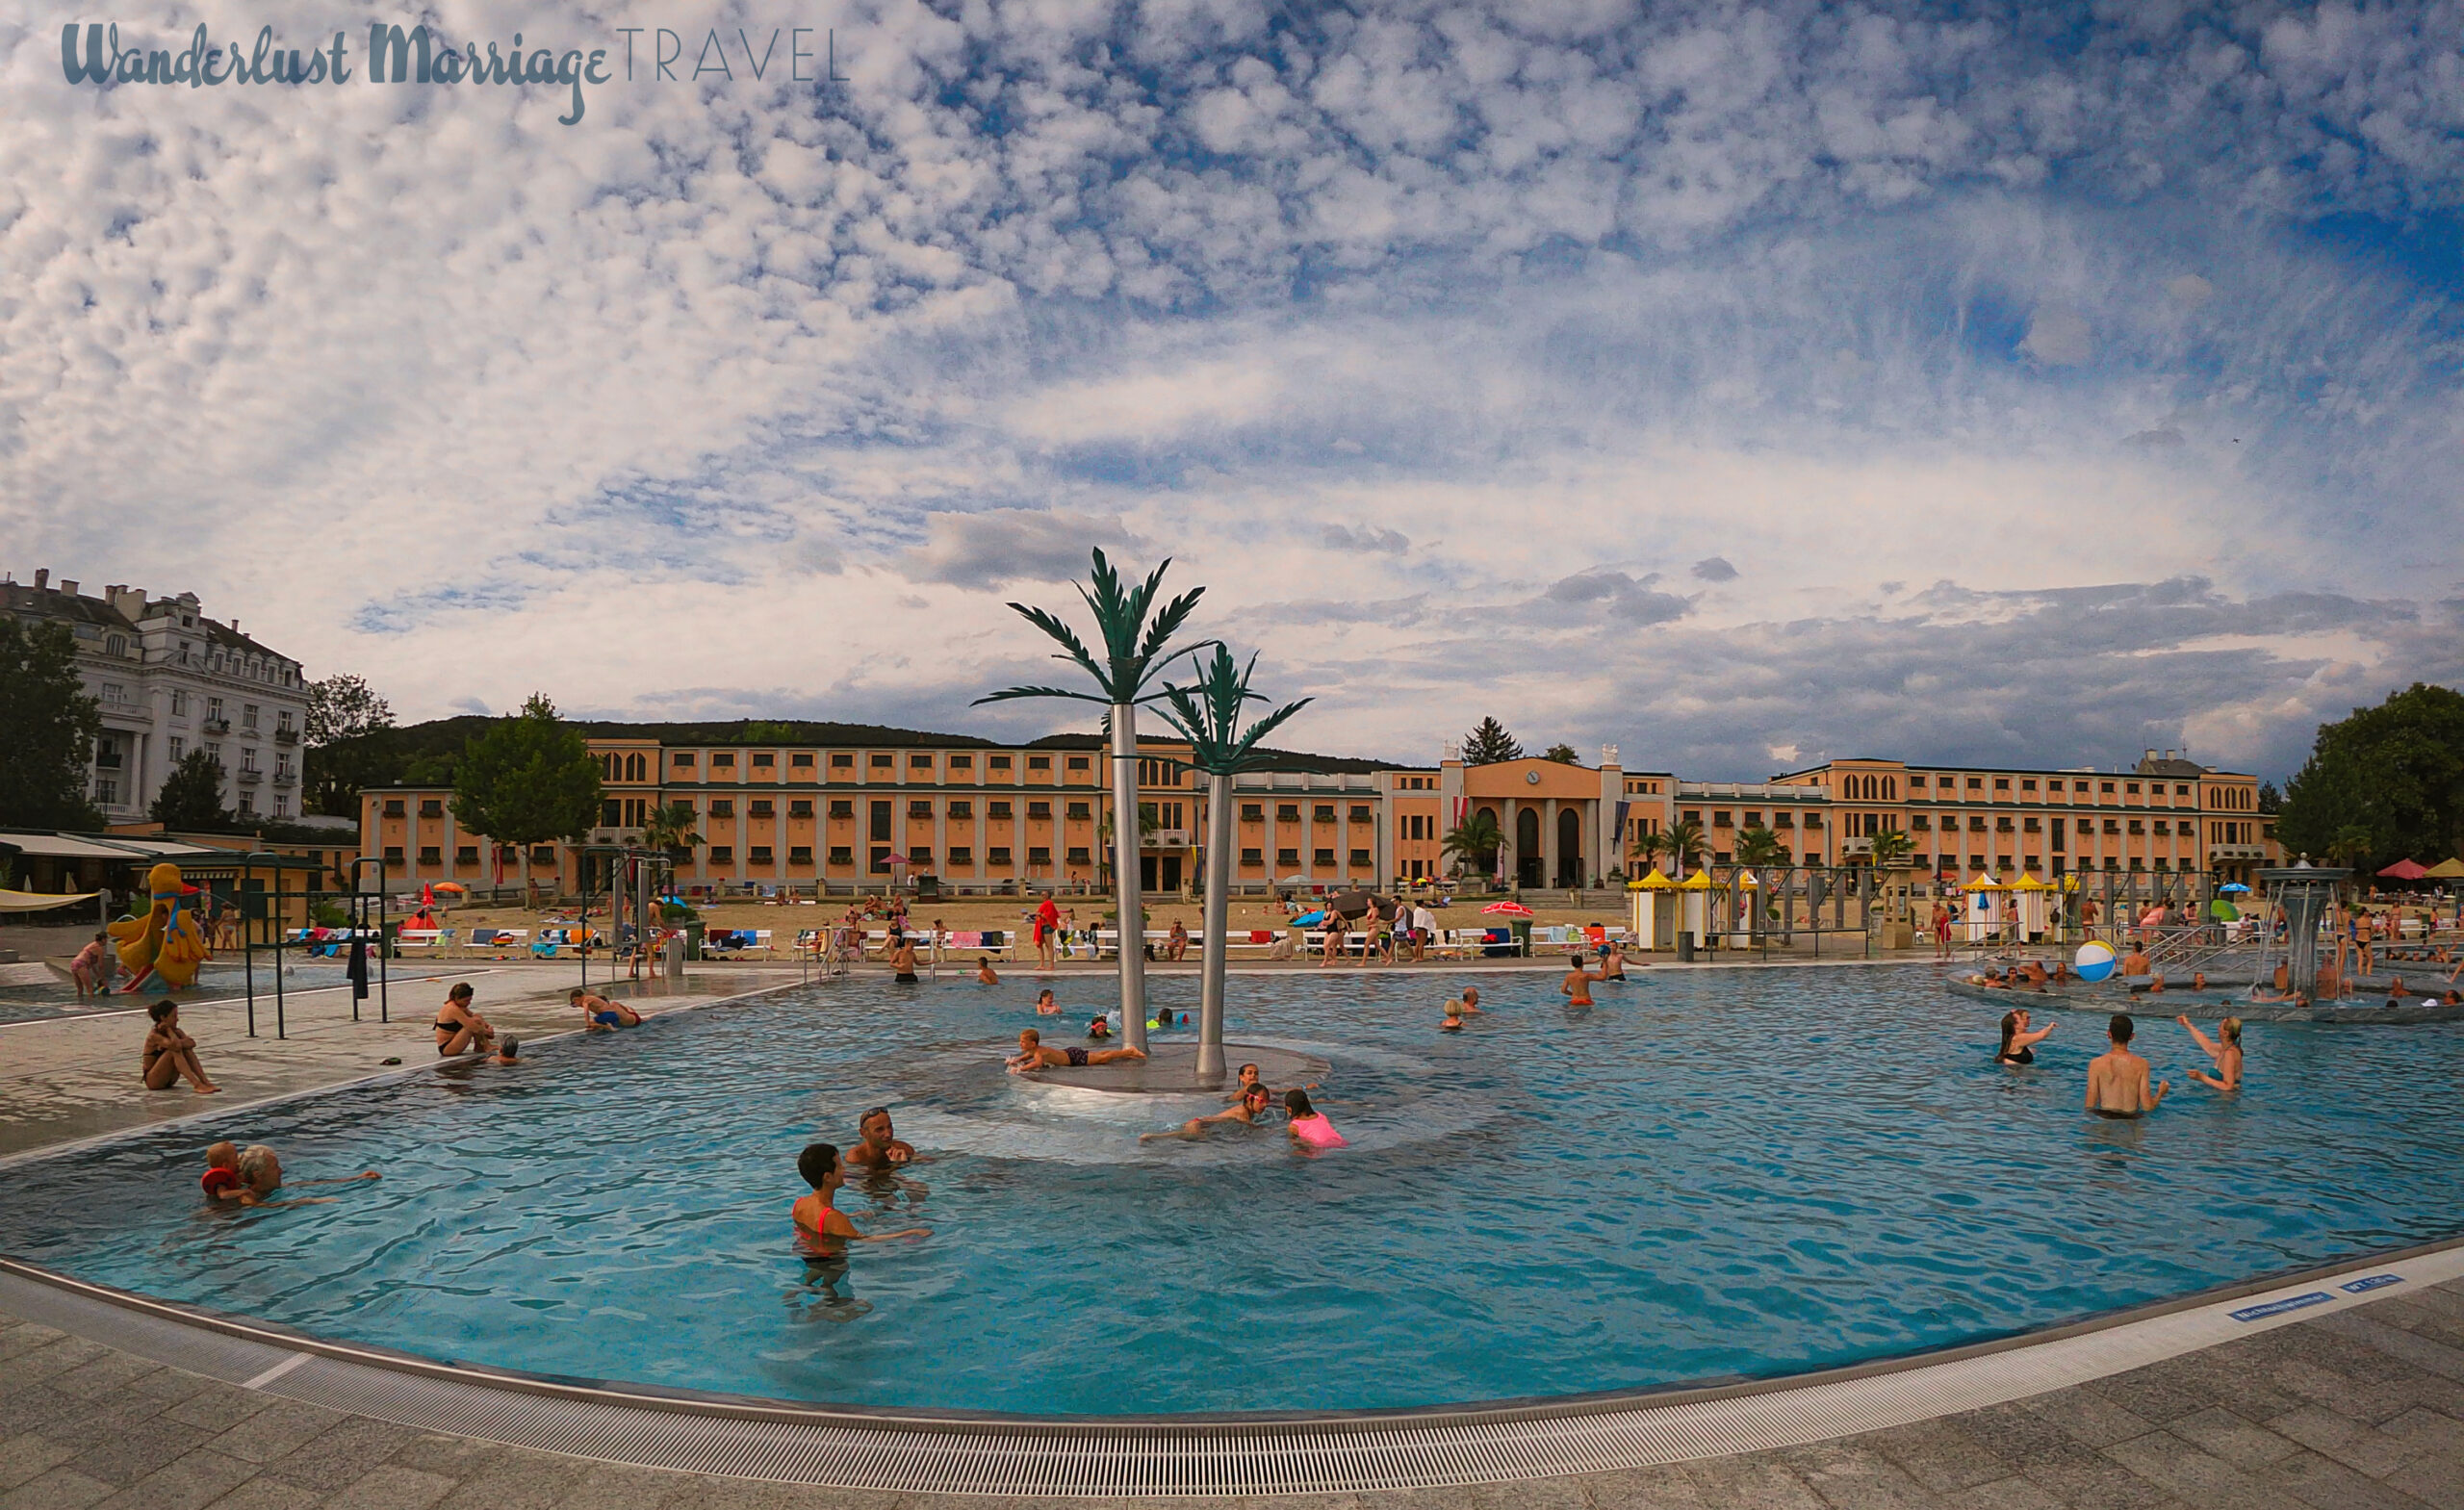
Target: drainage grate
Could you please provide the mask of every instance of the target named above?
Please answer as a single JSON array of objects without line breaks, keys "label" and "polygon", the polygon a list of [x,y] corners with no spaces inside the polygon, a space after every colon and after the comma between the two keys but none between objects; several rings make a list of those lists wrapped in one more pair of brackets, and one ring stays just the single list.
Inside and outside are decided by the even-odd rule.
[{"label": "drainage grate", "polygon": [[2309,1287],[2401,1266],[2410,1290],[2464,1276],[2464,1240],[2303,1278],[2146,1310],[2037,1338],[1807,1379],[1633,1396],[1407,1414],[1215,1422],[874,1417],[783,1404],[570,1387],[457,1369],[284,1335],[255,1324],[192,1315],[0,1259],[0,1308],[166,1363],[295,1399],[410,1426],[556,1453],[695,1472],[888,1492],[1064,1497],[1283,1496],[1413,1489],[1583,1474],[1825,1441],[2033,1395],[2218,1344],[2251,1331],[2369,1303],[2373,1293],[2340,1293],[2279,1320],[2236,1321],[2235,1301],[2309,1294]]}]

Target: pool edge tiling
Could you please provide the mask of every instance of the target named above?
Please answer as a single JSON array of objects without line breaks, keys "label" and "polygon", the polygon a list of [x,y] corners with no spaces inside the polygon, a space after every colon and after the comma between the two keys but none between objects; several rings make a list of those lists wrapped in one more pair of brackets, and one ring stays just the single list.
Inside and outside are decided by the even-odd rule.
[{"label": "pool edge tiling", "polygon": [[2464,1237],[2132,1311],[2041,1334],[1787,1379],[1546,1403],[1239,1421],[967,1420],[830,1411],[793,1404],[654,1395],[503,1375],[308,1340],[180,1309],[0,1259],[0,1309],[181,1369],[286,1398],[398,1424],[552,1453],[675,1471],[863,1491],[1086,1497],[1326,1494],[1437,1488],[1602,1472],[1813,1444],[2043,1394],[2464,1277]]}]

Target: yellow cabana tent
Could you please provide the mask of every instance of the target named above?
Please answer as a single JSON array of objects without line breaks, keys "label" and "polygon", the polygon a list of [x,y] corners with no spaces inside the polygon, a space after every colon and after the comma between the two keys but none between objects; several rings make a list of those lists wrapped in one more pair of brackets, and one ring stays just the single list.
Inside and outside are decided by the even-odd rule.
[{"label": "yellow cabana tent", "polygon": [[1634,947],[1639,950],[1657,951],[1675,950],[1681,901],[1678,883],[1669,879],[1655,865],[1645,877],[1630,882],[1630,928]]}]

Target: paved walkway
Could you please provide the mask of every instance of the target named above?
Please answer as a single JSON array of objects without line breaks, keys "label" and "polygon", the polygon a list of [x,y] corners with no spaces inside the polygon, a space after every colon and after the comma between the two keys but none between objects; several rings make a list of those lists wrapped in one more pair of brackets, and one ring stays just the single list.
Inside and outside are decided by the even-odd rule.
[{"label": "paved walkway", "polygon": [[[200,1061],[220,1093],[200,1096],[184,1086],[156,1093],[145,1089],[139,1075],[141,1046],[150,1025],[143,1009],[0,1025],[0,1157],[383,1073],[390,1058],[407,1067],[436,1061],[429,1027],[449,981],[469,980],[476,989],[476,1008],[500,1033],[529,1038],[578,1028],[566,995],[580,979],[576,966],[505,964],[393,976],[391,1023],[379,1023],[372,994],[353,1022],[348,988],[292,993],[286,1003],[286,1038],[276,1038],[270,996],[258,1000],[258,1036],[248,1037],[245,1001],[204,1002],[182,1007],[181,1027],[198,1041]],[[694,966],[678,985],[626,985],[619,993],[652,1011],[691,1005],[799,978],[795,966]]]},{"label": "paved walkway", "polygon": [[[1810,1446],[1621,1472],[1488,1486],[1278,1501],[1302,1506],[1455,1510],[1494,1507],[1810,1510],[2159,1510],[2163,1507],[2308,1507],[2312,1510],[2464,1510],[2464,1281],[2252,1335],[2219,1347],[2012,1404]],[[0,1510],[157,1507],[161,1510],[633,1510],[746,1507],[961,1510],[987,1500],[821,1489],[599,1463],[431,1434],[206,1379],[38,1325],[0,1316]],[[1004,1508],[1102,1504],[1101,1500],[999,1500]],[[1231,1510],[1229,1502],[1182,1498],[1194,1510]]]}]

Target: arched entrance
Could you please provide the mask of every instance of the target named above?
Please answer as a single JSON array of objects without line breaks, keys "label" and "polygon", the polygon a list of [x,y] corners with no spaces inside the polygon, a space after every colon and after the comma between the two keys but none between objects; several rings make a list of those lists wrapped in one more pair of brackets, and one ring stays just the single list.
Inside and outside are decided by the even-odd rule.
[{"label": "arched entrance", "polygon": [[1518,884],[1523,887],[1536,888],[1545,884],[1540,818],[1536,808],[1527,806],[1518,810],[1516,821],[1515,853]]},{"label": "arched entrance", "polygon": [[1574,807],[1561,808],[1557,818],[1557,876],[1555,884],[1566,889],[1581,886],[1584,873],[1581,846],[1581,825],[1578,813]]}]

